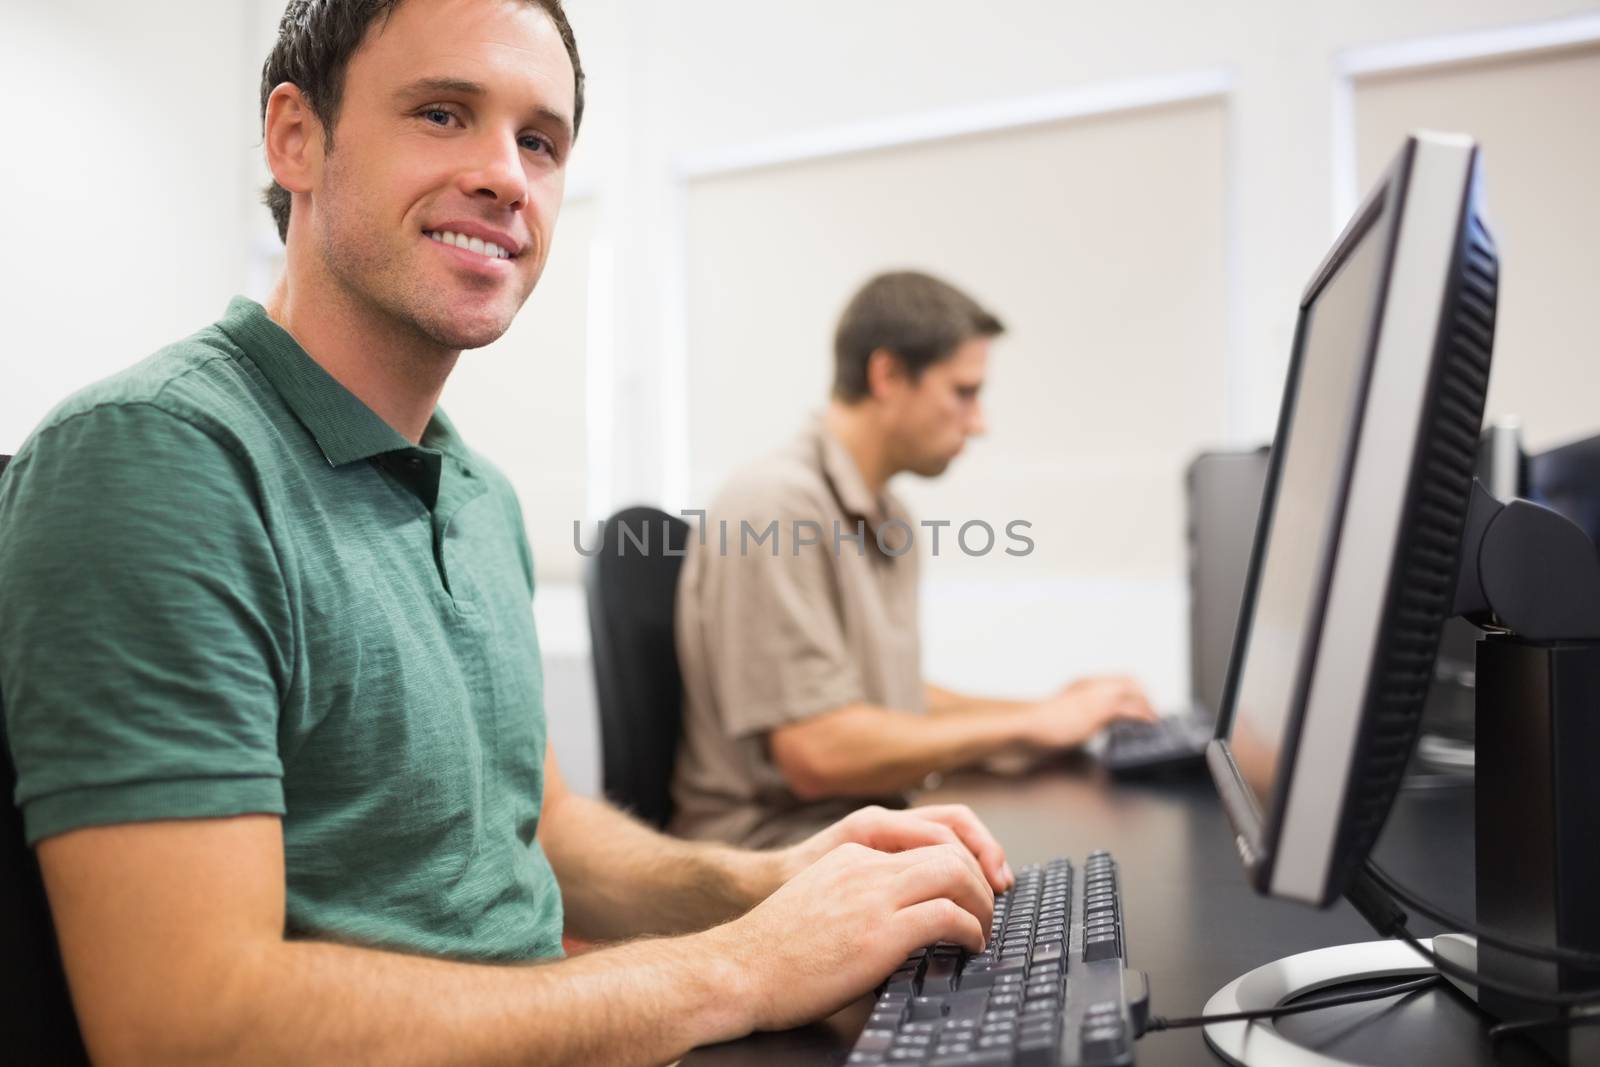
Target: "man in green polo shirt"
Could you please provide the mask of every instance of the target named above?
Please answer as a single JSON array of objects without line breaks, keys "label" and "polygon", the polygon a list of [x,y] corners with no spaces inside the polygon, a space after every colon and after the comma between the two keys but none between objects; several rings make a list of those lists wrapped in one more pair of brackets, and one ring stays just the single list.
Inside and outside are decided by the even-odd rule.
[{"label": "man in green polo shirt", "polygon": [[[695,1045],[816,1018],[869,989],[915,947],[942,939],[978,948],[1009,869],[991,835],[963,808],[860,812],[783,851],[759,853],[666,840],[601,803],[569,794],[546,744],[541,672],[532,616],[533,569],[515,497],[504,478],[468,448],[436,402],[458,355],[502,334],[536,282],[549,247],[582,106],[582,67],[559,0],[293,0],[262,78],[270,204],[287,247],[287,271],[265,306],[236,299],[219,322],[66,401],[30,436],[0,482],[0,702],[29,841],[36,845],[81,1028],[98,1062],[663,1062]],[[561,961],[561,933],[621,944]]]}]

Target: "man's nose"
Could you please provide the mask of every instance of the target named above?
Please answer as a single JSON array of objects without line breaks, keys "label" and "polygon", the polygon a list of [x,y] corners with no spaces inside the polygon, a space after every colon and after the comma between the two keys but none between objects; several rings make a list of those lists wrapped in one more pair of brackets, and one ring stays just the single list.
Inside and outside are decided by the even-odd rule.
[{"label": "man's nose", "polygon": [[974,402],[969,416],[967,430],[968,436],[981,436],[987,432],[987,426],[985,413],[981,404]]},{"label": "man's nose", "polygon": [[463,191],[473,198],[488,198],[513,211],[520,210],[527,200],[528,183],[521,156],[521,151],[514,137],[507,138],[496,135],[486,135],[478,139],[475,165],[461,175]]}]

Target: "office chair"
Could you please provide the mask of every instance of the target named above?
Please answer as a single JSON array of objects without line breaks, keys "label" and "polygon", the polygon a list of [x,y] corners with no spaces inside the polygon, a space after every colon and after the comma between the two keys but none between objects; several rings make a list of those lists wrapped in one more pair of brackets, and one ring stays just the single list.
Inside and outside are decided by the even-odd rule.
[{"label": "office chair", "polygon": [[[22,817],[14,801],[17,781],[0,707],[0,861],[0,977],[0,1062],[85,1065],[89,1064],[74,1015],[36,856],[26,843]],[[0,476],[12,457],[0,454]]]},{"label": "office chair", "polygon": [[682,689],[674,642],[674,610],[678,573],[690,530],[687,523],[652,507],[626,508],[605,521],[598,551],[588,562],[585,578],[601,735],[603,790],[607,798],[659,829],[672,817],[670,786],[681,729]]}]

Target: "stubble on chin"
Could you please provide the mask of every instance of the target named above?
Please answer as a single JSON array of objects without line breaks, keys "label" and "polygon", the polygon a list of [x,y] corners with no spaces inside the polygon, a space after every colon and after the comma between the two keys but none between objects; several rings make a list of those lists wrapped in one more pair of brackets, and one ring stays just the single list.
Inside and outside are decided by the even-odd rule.
[{"label": "stubble on chin", "polygon": [[448,306],[449,296],[437,293],[425,294],[419,293],[408,318],[414,329],[441,347],[453,350],[467,350],[485,347],[504,335],[514,318],[515,310],[503,311],[497,306],[493,309],[486,307],[469,315],[462,313],[461,309]]},{"label": "stubble on chin", "polygon": [[444,350],[480,349],[505,334],[522,302],[511,305],[505,298],[482,302],[457,300],[448,289],[427,283],[417,259],[420,249],[400,249],[390,256],[374,250],[370,242],[338,238],[336,226],[321,250],[329,272],[352,299],[378,311],[401,330]]}]

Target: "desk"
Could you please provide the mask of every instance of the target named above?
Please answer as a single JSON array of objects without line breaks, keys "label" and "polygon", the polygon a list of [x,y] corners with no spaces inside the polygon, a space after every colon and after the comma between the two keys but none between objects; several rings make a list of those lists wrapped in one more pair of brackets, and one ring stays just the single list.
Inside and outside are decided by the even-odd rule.
[{"label": "desk", "polygon": [[[1246,885],[1225,818],[1204,772],[1149,782],[1114,782],[1093,764],[1081,759],[1047,766],[1016,780],[970,772],[954,775],[919,799],[924,803],[962,802],[971,806],[1001,841],[1014,868],[1063,854],[1078,864],[1095,847],[1111,849],[1121,868],[1129,964],[1150,976],[1153,1013],[1171,1017],[1201,1014],[1208,998],[1229,980],[1274,958],[1317,947],[1376,938],[1368,925],[1343,901],[1325,911],[1259,897]],[[1280,1029],[1331,1053],[1379,1064],[1547,1064],[1528,1045],[1512,1040],[1493,1055],[1474,1012],[1451,992],[1430,991],[1388,1008],[1351,1006],[1285,1019]],[[1378,848],[1379,859],[1395,877],[1454,912],[1473,913],[1472,791],[1468,785],[1405,788]],[[821,1024],[698,1050],[683,1060],[684,1067],[729,1067],[738,1063],[770,1067],[813,1067],[842,1064],[871,1003],[863,1000]],[[1140,1067],[1220,1063],[1197,1029],[1150,1033],[1135,1046]],[[1437,930],[1413,916],[1413,930],[1426,935]]]}]

